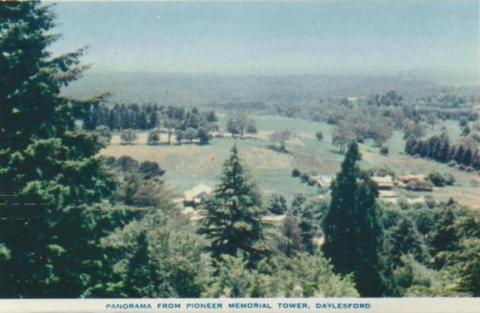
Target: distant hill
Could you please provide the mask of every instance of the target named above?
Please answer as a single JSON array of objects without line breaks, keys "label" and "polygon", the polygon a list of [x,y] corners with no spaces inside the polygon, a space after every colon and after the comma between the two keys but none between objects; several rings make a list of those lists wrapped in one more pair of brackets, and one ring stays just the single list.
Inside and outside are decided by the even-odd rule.
[{"label": "distant hill", "polygon": [[421,96],[442,88],[438,84],[418,79],[410,75],[398,76],[374,76],[358,75],[354,76],[340,75],[302,75],[280,76],[241,76],[186,74],[171,74],[140,72],[87,72],[83,78],[76,82],[66,90],[66,94],[82,97],[108,92],[112,94],[112,101],[139,102],[156,102],[164,104],[187,105],[203,105],[215,102],[249,102],[253,101],[286,103],[291,102],[298,103],[316,101],[320,98],[352,96],[361,96],[393,90],[412,96]]}]

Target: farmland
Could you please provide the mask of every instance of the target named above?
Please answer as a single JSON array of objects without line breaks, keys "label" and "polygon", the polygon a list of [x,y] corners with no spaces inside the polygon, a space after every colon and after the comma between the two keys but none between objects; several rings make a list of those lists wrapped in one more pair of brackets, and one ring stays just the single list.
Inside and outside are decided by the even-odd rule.
[{"label": "farmland", "polygon": [[[140,161],[148,160],[157,162],[166,172],[164,177],[168,187],[176,194],[180,194],[200,183],[213,186],[221,172],[221,167],[235,141],[241,155],[259,186],[262,193],[267,196],[276,193],[292,198],[295,194],[300,193],[310,196],[318,194],[318,188],[307,185],[291,175],[292,169],[297,168],[304,172],[313,173],[317,175],[334,175],[338,170],[343,156],[331,142],[331,126],[324,123],[284,117],[264,115],[251,115],[257,124],[258,133],[252,139],[213,138],[209,145],[186,144],[182,145],[146,145],[146,132],[140,133],[138,141],[132,145],[120,145],[119,135],[114,135],[112,143],[101,153],[105,155],[117,157],[127,155]],[[363,158],[361,164],[362,168],[385,167],[394,170],[396,175],[417,174],[427,175],[433,171],[451,173],[456,179],[455,185],[436,189],[431,193],[400,191],[399,196],[413,199],[430,194],[435,199],[444,201],[453,198],[462,203],[476,207],[480,202],[477,186],[480,182],[480,177],[476,174],[459,170],[440,163],[407,155],[403,152],[404,142],[402,133],[395,130],[392,138],[385,144],[390,150],[389,156],[381,156],[378,148],[368,141],[360,145]],[[274,130],[288,128],[294,130],[294,135],[287,143],[288,153],[281,153],[270,148],[271,142],[268,137]],[[435,133],[444,125],[454,139],[458,134],[458,124],[452,121],[438,123],[430,132]],[[219,114],[220,129],[225,129],[225,115]],[[316,131],[322,131],[324,138],[321,142],[314,137]]]}]

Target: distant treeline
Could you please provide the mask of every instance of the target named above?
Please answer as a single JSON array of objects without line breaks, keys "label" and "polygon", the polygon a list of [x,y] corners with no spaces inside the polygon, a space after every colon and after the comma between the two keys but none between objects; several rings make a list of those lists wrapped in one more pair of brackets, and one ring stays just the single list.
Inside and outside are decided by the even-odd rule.
[{"label": "distant treeline", "polygon": [[170,106],[164,106],[156,104],[147,104],[143,105],[133,104],[115,104],[113,105],[98,105],[91,108],[90,113],[84,120],[84,128],[88,130],[93,130],[99,126],[106,126],[112,130],[134,129],[141,130],[146,130],[161,127],[178,130],[186,130],[190,128],[197,129],[203,128],[208,131],[217,129],[217,118],[214,111],[208,111],[200,112],[197,108],[187,109],[182,107]]},{"label": "distant treeline", "polygon": [[463,118],[467,119],[469,121],[474,121],[478,120],[479,116],[478,112],[472,110],[464,109],[452,109],[430,108],[426,108],[424,109],[418,109],[417,112],[423,115],[434,114],[438,118],[444,120],[450,119],[451,120],[459,120]]},{"label": "distant treeline", "polygon": [[455,145],[451,144],[447,135],[443,134],[439,136],[433,136],[425,140],[420,139],[410,138],[406,143],[405,152],[411,155],[418,155],[425,158],[430,158],[437,161],[446,163],[453,161],[461,166],[470,167],[476,170],[480,170],[480,151],[471,148],[465,145],[459,144]]},{"label": "distant treeline", "polygon": [[235,102],[217,103],[213,102],[215,103],[210,104],[215,107],[231,111],[240,112],[264,111],[268,108],[265,102]]}]

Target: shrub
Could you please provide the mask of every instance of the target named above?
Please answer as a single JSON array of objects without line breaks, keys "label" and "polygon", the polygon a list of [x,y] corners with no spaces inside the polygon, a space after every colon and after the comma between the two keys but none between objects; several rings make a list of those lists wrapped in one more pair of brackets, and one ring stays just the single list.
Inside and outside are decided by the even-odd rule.
[{"label": "shrub", "polygon": [[116,161],[116,166],[120,168],[124,172],[136,170],[137,169],[139,165],[138,161],[135,160],[129,156],[124,156],[126,155],[119,157]]},{"label": "shrub", "polygon": [[449,173],[444,173],[443,175],[445,182],[445,184],[450,186],[454,184],[455,183],[455,179],[453,175]]},{"label": "shrub", "polygon": [[200,143],[200,144],[205,145],[203,144],[208,144],[211,138],[208,132],[203,128],[199,128],[197,133]]},{"label": "shrub", "polygon": [[450,161],[449,163],[448,161],[448,166],[451,167],[455,167],[456,166],[456,162],[454,161]]},{"label": "shrub", "polygon": [[258,133],[257,129],[255,124],[251,123],[252,124],[247,125],[246,132],[251,134],[255,134]]},{"label": "shrub", "polygon": [[444,187],[446,184],[444,176],[441,173],[437,172],[433,172],[428,175],[428,179],[434,186],[439,187]]},{"label": "shrub", "polygon": [[165,172],[164,170],[159,167],[158,163],[150,161],[142,161],[144,162],[140,163],[139,170],[142,174],[144,179],[149,179],[155,177],[162,176]]},{"label": "shrub", "polygon": [[121,143],[124,144],[131,144],[135,141],[137,140],[137,135],[133,130],[129,129],[128,129],[121,133]]},{"label": "shrub", "polygon": [[301,174],[300,170],[298,168],[294,168],[292,171],[292,177],[299,177]]},{"label": "shrub", "polygon": [[398,206],[403,210],[406,210],[410,208],[410,206],[407,198],[403,197],[399,197],[397,201]]},{"label": "shrub", "polygon": [[300,179],[303,181],[301,182],[308,183],[309,179],[309,175],[305,173],[301,174]]},{"label": "shrub", "polygon": [[101,137],[101,141],[103,141],[107,144],[110,143],[111,139],[112,139],[112,135],[110,130],[109,127],[108,127],[104,125],[100,125],[95,128],[95,131],[98,132]]},{"label": "shrub", "polygon": [[450,186],[454,184],[455,180],[454,176],[449,173],[445,173],[433,172],[428,175],[428,179],[434,186],[438,187],[442,187],[448,185]]},{"label": "shrub", "polygon": [[424,196],[425,202],[428,208],[432,209],[435,208],[436,204],[436,202],[433,196],[431,195],[426,195]]},{"label": "shrub", "polygon": [[380,154],[385,156],[389,154],[389,151],[388,147],[381,147],[380,150]]},{"label": "shrub", "polygon": [[287,211],[288,207],[286,200],[283,196],[277,194],[273,194],[271,198],[268,206],[268,210],[273,214],[280,215],[284,214]]},{"label": "shrub", "polygon": [[411,181],[406,185],[406,189],[414,191],[426,191],[430,192],[433,191],[433,187],[431,183],[428,181],[424,181],[414,180],[416,181]]},{"label": "shrub", "polygon": [[152,145],[158,144],[160,140],[160,132],[157,130],[151,130],[153,131],[149,132],[147,140],[147,144]]}]

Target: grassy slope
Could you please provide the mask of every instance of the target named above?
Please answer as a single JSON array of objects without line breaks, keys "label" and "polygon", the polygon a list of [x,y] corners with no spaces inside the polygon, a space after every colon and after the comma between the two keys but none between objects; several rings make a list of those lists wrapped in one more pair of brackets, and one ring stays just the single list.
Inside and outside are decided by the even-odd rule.
[{"label": "grassy slope", "polygon": [[[237,140],[238,149],[264,194],[280,193],[290,198],[297,193],[316,194],[317,189],[301,183],[299,179],[291,177],[291,170],[296,167],[308,172],[315,172],[321,175],[334,175],[343,157],[331,144],[331,126],[321,123],[275,116],[258,116],[253,116],[259,129],[258,139]],[[202,182],[208,185],[215,185],[221,172],[221,165],[226,158],[234,141],[228,138],[222,139],[212,139],[211,145],[203,146],[190,145],[176,146],[149,146],[142,144],[127,146],[119,145],[116,140],[102,153],[115,156],[129,155],[139,160],[150,160],[158,162],[166,171],[165,180],[170,187],[179,193]],[[452,197],[464,203],[480,207],[480,188],[473,185],[472,180],[480,181],[477,174],[459,171],[442,164],[421,159],[415,159],[403,153],[404,143],[401,132],[396,132],[386,145],[390,150],[390,156],[386,157],[379,155],[378,148],[368,143],[360,145],[363,156],[362,167],[369,167],[383,165],[390,167],[399,175],[412,173],[427,174],[434,170],[452,173],[457,180],[456,186],[443,188],[431,194],[442,201]],[[290,153],[279,153],[268,148],[268,134],[277,129],[289,128],[295,131],[295,135],[287,145]],[[447,126],[453,137],[458,135],[458,126],[450,121]],[[318,143],[313,134],[319,129],[323,132],[324,140]],[[220,116],[220,125],[223,129],[226,117]],[[408,197],[421,195],[416,193],[408,193]],[[430,131],[438,131],[440,125]]]}]

